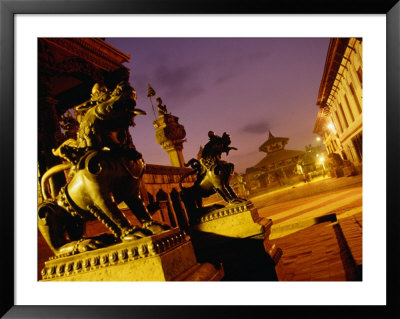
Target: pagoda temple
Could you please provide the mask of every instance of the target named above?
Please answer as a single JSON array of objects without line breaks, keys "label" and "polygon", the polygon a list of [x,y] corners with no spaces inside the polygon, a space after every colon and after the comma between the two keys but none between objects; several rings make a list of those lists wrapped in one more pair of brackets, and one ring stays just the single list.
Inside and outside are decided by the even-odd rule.
[{"label": "pagoda temple", "polygon": [[254,190],[265,187],[272,188],[291,184],[297,181],[298,176],[295,173],[298,160],[304,155],[305,151],[291,150],[286,150],[285,145],[289,142],[289,138],[283,137],[275,137],[269,130],[269,136],[266,142],[265,142],[259,147],[259,151],[267,154],[263,159],[254,166],[246,170],[246,179],[251,191]]}]

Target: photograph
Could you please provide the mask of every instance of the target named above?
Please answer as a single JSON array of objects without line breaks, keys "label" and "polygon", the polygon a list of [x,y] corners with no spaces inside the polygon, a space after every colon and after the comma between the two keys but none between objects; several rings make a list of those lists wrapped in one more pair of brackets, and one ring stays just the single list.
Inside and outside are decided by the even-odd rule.
[{"label": "photograph", "polygon": [[362,154],[363,38],[38,38],[38,280],[52,281],[362,281]]},{"label": "photograph", "polygon": [[372,315],[388,319],[399,313],[394,286],[398,280],[394,250],[399,235],[394,229],[398,223],[395,185],[398,174],[399,32],[398,21],[400,5],[394,1],[345,6],[335,3],[308,5],[288,1],[289,6],[262,6],[180,5],[176,3],[107,1],[94,6],[84,1],[65,1],[21,3],[0,0],[1,31],[0,118],[2,191],[3,245],[1,317],[8,318],[202,318],[207,317],[230,318],[260,315],[306,317]]}]

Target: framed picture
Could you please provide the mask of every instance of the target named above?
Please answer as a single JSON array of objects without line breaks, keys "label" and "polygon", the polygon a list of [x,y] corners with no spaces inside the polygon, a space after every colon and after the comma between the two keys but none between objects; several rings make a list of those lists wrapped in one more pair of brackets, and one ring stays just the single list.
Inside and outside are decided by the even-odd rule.
[{"label": "framed picture", "polygon": [[[294,314],[302,316],[334,314],[335,316],[366,315],[373,312],[382,317],[391,317],[399,311],[395,286],[398,276],[394,268],[396,244],[399,238],[395,230],[398,220],[393,214],[397,209],[394,185],[398,175],[398,156],[397,143],[399,110],[399,25],[400,5],[393,0],[379,5],[372,2],[347,1],[317,3],[288,0],[283,4],[232,3],[228,6],[221,3],[168,1],[103,1],[95,5],[90,1],[35,1],[25,2],[1,0],[1,93],[0,122],[2,152],[0,165],[3,184],[1,194],[3,226],[2,237],[2,291],[1,314],[8,318],[28,317],[33,318],[94,317],[98,318],[119,317],[166,317],[243,316],[261,313],[271,315]],[[364,73],[367,83],[364,88],[369,102],[364,144],[369,145],[367,155],[374,149],[381,156],[365,160],[363,172],[367,177],[363,179],[363,205],[369,205],[365,221],[367,238],[364,242],[366,275],[361,282],[333,283],[267,283],[259,282],[189,283],[169,284],[150,282],[90,282],[43,283],[37,281],[36,238],[36,210],[37,183],[37,157],[37,38],[80,37],[99,37],[108,39],[116,45],[118,38],[306,38],[359,37],[364,39],[365,62],[372,71],[377,66],[375,77]],[[369,53],[386,46],[386,55]],[[378,104],[381,112],[372,109],[371,104]],[[383,98],[386,80],[386,110]],[[371,296],[380,289],[382,296]],[[385,79],[384,62],[385,57],[387,66]],[[380,160],[379,170],[374,164]]]}]

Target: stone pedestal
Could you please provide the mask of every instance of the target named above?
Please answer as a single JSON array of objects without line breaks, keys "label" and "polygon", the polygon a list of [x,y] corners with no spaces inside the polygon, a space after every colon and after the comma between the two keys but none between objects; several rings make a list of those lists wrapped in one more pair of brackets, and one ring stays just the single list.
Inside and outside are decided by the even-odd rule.
[{"label": "stone pedestal", "polygon": [[201,262],[211,263],[216,265],[222,263],[224,268],[225,276],[222,280],[231,281],[272,281],[277,280],[275,266],[278,262],[282,253],[280,249],[269,243],[269,237],[271,230],[272,220],[266,218],[260,217],[256,208],[252,202],[248,201],[240,204],[233,204],[209,212],[201,217],[196,224],[191,226],[188,231],[191,236],[197,258]]},{"label": "stone pedestal", "polygon": [[191,232],[203,232],[212,233],[223,236],[238,238],[245,238],[253,236],[262,235],[271,227],[273,221],[259,216],[257,210],[252,202],[248,201],[240,204],[232,204],[222,208],[217,209],[207,213],[200,218],[196,224],[191,227]]},{"label": "stone pedestal", "polygon": [[173,229],[159,234],[128,242],[119,243],[108,247],[74,255],[53,258],[46,262],[42,274],[43,281],[178,281],[199,281],[220,280],[223,276],[222,265],[202,264],[197,261],[190,238],[184,231]]}]

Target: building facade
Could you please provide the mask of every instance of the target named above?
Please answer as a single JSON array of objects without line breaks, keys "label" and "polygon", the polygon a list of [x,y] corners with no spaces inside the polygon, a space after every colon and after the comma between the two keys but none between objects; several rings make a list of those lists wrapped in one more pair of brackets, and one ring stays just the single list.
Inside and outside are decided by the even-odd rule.
[{"label": "building facade", "polygon": [[356,38],[332,38],[329,45],[322,79],[318,95],[317,104],[320,108],[319,109],[314,129],[314,133],[319,134],[323,139],[328,154],[338,154],[346,162],[350,162],[352,167],[350,171],[358,173],[362,173],[362,160],[363,156],[362,149],[362,81],[362,39]]}]

